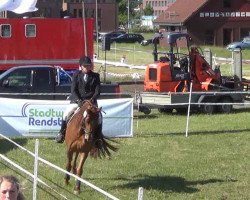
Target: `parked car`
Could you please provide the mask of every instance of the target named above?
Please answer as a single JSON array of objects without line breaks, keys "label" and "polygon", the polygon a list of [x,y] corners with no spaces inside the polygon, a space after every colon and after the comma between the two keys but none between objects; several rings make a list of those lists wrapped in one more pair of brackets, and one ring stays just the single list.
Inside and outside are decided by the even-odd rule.
[{"label": "parked car", "polygon": [[250,37],[244,37],[242,41],[238,42],[235,42],[228,44],[226,48],[230,50],[232,50],[238,48],[242,50],[246,49],[250,49]]},{"label": "parked car", "polygon": [[110,39],[116,37],[120,36],[121,35],[126,34],[126,32],[124,31],[111,31],[113,32],[109,32],[100,36],[102,37],[98,39],[100,39],[101,42],[104,37],[109,37]]},{"label": "parked car", "polygon": [[[49,65],[26,65],[24,66],[19,66],[13,67],[6,71],[0,75],[0,97],[17,98],[31,99],[58,100],[65,100],[70,93],[71,85],[72,83],[71,76],[59,66],[54,67]],[[127,95],[120,95],[120,87],[118,83],[101,83],[101,92],[100,99],[111,98],[117,98],[130,97]],[[109,95],[106,93],[112,93]]]},{"label": "parked car", "polygon": [[143,40],[141,43],[142,46],[146,46],[150,44],[152,44],[152,39],[147,39],[149,40]]},{"label": "parked car", "polygon": [[144,37],[140,34],[122,34],[124,35],[119,35],[121,36],[111,38],[111,42],[124,43],[134,43],[136,42],[141,43],[144,39]]}]

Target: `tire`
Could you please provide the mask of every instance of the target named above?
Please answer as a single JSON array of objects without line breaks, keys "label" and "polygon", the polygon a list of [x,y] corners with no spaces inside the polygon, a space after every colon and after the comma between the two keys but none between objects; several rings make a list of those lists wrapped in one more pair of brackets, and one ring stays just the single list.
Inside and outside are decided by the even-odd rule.
[{"label": "tire", "polygon": [[173,111],[173,109],[169,108],[158,108],[158,110],[160,113],[171,114]]},{"label": "tire", "polygon": [[206,114],[213,114],[215,111],[215,106],[213,105],[203,105],[201,108],[202,112]]},{"label": "tire", "polygon": [[145,115],[149,115],[151,113],[151,109],[149,107],[145,106],[141,106],[140,108],[139,106],[139,111],[144,113]]},{"label": "tire", "polygon": [[143,112],[145,115],[149,115],[151,113],[151,109],[147,107],[145,108],[144,108]]},{"label": "tire", "polygon": [[[228,104],[229,105],[219,105],[218,108],[219,112],[222,113],[226,113],[227,114],[232,112],[233,106]],[[231,99],[227,98],[225,99],[223,99],[219,102],[224,103],[232,103]]]}]

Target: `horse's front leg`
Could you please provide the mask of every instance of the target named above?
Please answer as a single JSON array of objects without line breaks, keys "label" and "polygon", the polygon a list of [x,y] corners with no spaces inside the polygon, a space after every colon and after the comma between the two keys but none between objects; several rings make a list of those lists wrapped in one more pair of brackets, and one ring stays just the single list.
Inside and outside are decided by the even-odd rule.
[{"label": "horse's front leg", "polygon": [[[67,158],[66,171],[70,172],[72,167],[71,165],[73,154],[73,152],[71,151],[67,151]],[[64,177],[65,181],[65,184],[68,185],[69,184],[70,176],[71,175],[65,174],[65,179]]]},{"label": "horse's front leg", "polygon": [[[79,164],[77,170],[77,176],[80,177],[82,176],[83,170],[83,166],[88,156],[88,153],[83,153],[85,152],[81,153],[80,154],[80,159]],[[79,194],[80,193],[80,189],[81,181],[77,180],[76,179],[76,183],[74,191],[75,194]]]},{"label": "horse's front leg", "polygon": [[77,172],[76,165],[78,156],[79,154],[79,152],[75,152],[75,154],[72,168],[73,174],[75,174],[76,176]]}]

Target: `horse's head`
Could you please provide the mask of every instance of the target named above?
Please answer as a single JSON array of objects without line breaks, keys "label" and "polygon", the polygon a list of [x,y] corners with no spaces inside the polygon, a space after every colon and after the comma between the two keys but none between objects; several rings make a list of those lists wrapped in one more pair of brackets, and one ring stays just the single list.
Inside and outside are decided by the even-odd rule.
[{"label": "horse's head", "polygon": [[99,113],[101,112],[101,108],[99,108],[91,103],[90,103],[84,108],[82,108],[83,106],[80,108],[85,110],[83,112],[82,124],[82,128],[84,131],[84,136],[87,141],[96,131],[100,122],[99,121]]}]

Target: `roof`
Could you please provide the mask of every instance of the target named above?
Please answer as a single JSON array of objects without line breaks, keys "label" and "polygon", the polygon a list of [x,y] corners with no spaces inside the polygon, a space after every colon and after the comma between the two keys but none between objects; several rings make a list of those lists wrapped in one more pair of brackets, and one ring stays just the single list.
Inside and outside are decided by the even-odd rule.
[{"label": "roof", "polygon": [[161,24],[168,25],[166,24],[173,25],[182,25],[192,16],[202,7],[207,3],[210,1],[208,0],[176,0],[173,4],[166,9],[155,21],[154,19],[154,24]]}]

